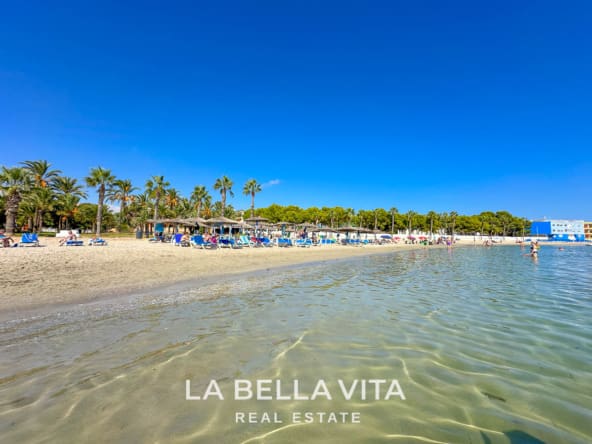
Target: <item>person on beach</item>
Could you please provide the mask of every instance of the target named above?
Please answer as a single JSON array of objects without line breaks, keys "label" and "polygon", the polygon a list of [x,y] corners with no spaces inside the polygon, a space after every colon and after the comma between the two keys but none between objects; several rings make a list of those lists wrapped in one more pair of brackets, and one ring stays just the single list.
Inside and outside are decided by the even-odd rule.
[{"label": "person on beach", "polygon": [[0,230],[0,241],[2,244],[2,246],[6,248],[11,246],[11,242],[14,243],[14,241],[12,237],[6,236],[5,231],[4,229]]},{"label": "person on beach", "polygon": [[184,232],[183,236],[181,238],[181,246],[189,247],[190,245],[190,236],[188,232]]},{"label": "person on beach", "polygon": [[74,234],[72,230],[69,230],[67,236],[60,240],[59,245],[60,246],[62,246],[67,243],[66,242],[74,240],[77,240],[77,237],[75,233]]}]

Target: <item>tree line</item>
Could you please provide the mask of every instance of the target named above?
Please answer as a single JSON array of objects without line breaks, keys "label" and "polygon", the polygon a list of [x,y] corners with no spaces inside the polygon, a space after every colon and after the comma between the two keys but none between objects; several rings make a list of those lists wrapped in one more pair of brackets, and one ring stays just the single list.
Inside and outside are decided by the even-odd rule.
[{"label": "tree line", "polygon": [[[250,210],[240,210],[227,203],[228,197],[234,197],[234,182],[227,176],[219,177],[212,186],[212,191],[219,194],[219,200],[214,200],[206,185],[196,185],[189,196],[183,196],[162,176],[151,176],[140,189],[128,179],[116,178],[110,170],[99,166],[91,169],[81,184],[76,178],[64,175],[61,170],[56,169],[46,160],[22,161],[18,166],[9,167],[1,166],[0,178],[0,225],[4,225],[8,234],[20,230],[39,232],[45,227],[51,227],[59,230],[73,228],[89,229],[97,234],[114,228],[120,231],[132,231],[135,227],[142,226],[150,219],[224,216],[233,219],[258,215],[266,218],[272,223],[282,222],[298,224],[309,223],[335,228],[348,225],[394,233],[401,232],[452,233],[494,235],[522,235],[529,232],[530,222],[524,218],[514,216],[507,211],[483,212],[477,215],[461,215],[454,211],[447,213],[430,212],[423,214],[412,211],[400,213],[395,206],[388,209],[378,208],[369,210],[338,207],[312,207],[304,209],[293,205],[284,206],[276,204],[255,210],[255,196],[262,191],[262,185],[252,178],[243,184],[242,193],[251,197]],[[82,202],[87,198],[87,188],[97,192],[97,203]],[[113,212],[107,204],[117,205],[118,211]]]}]

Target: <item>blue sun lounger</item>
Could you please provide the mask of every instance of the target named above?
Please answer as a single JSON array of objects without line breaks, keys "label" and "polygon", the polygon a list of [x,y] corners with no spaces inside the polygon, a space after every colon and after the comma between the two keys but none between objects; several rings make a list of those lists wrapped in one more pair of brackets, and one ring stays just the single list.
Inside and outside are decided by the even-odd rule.
[{"label": "blue sun lounger", "polygon": [[101,238],[95,238],[97,239],[93,239],[89,240],[88,245],[91,246],[105,246],[107,245],[107,241]]},{"label": "blue sun lounger", "polygon": [[37,233],[23,233],[21,237],[21,239],[19,243],[19,246],[39,246],[38,236]]},{"label": "blue sun lounger", "polygon": [[204,240],[202,235],[196,235],[190,238],[190,243],[193,247],[197,248],[206,249],[210,249],[217,248],[217,245],[211,242],[207,242]]},{"label": "blue sun lounger", "polygon": [[278,237],[277,242],[278,247],[289,247],[293,246],[291,239],[287,238],[279,238]]},{"label": "blue sun lounger", "polygon": [[64,245],[67,246],[82,246],[84,245],[84,241],[82,240],[67,240]]}]

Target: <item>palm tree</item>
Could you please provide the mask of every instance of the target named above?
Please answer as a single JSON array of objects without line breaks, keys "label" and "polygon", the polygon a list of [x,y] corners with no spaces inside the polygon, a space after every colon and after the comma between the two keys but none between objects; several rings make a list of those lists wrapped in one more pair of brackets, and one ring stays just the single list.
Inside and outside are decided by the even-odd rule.
[{"label": "palm tree", "polygon": [[166,188],[171,184],[167,181],[165,181],[164,176],[154,176],[146,182],[146,188],[148,193],[154,200],[154,212],[153,219],[156,220],[158,219],[159,211],[159,207],[161,198],[166,194]]},{"label": "palm tree", "polygon": [[16,218],[20,204],[24,194],[32,187],[33,181],[28,170],[19,167],[7,168],[3,166],[0,172],[0,191],[6,200],[5,204],[6,226],[6,230],[7,234],[13,234],[16,226]]},{"label": "palm tree", "polygon": [[64,196],[71,195],[78,198],[86,198],[87,194],[84,190],[82,185],[77,184],[77,179],[64,176],[58,176],[53,178],[51,182],[51,187],[54,191],[60,195]]},{"label": "palm tree", "polygon": [[452,211],[449,216],[450,217],[451,225],[451,246],[454,242],[454,240],[455,228],[456,218],[458,217],[458,213],[454,211]]},{"label": "palm tree", "polygon": [[[33,179],[35,189],[44,189],[48,188],[50,181],[57,177],[62,172],[59,170],[50,170],[51,164],[44,160],[39,160],[35,161],[25,161],[20,163],[30,172]],[[35,208],[32,226],[33,231],[39,231],[41,228],[42,220],[40,216],[41,209],[36,207]],[[43,196],[48,197],[47,192]]]},{"label": "palm tree", "polygon": [[212,200],[209,194],[204,185],[199,185],[194,187],[194,189],[191,195],[191,201],[195,203],[196,207],[196,217],[200,217],[200,213],[203,205],[209,200]]},{"label": "palm tree", "polygon": [[226,176],[222,176],[221,178],[217,179],[214,185],[214,190],[220,190],[221,198],[221,208],[222,216],[225,216],[226,202],[227,194],[234,198],[234,194],[231,189],[234,183]]},{"label": "palm tree", "polygon": [[56,213],[59,217],[59,229],[70,229],[70,219],[74,217],[78,211],[79,198],[75,195],[71,194],[65,194],[58,199],[58,205],[59,207]]},{"label": "palm tree", "polygon": [[406,215],[408,222],[408,236],[410,236],[412,231],[412,225],[414,218],[416,214],[414,211],[410,210],[406,213]]},{"label": "palm tree", "polygon": [[38,188],[46,188],[49,184],[51,180],[58,177],[62,170],[50,170],[51,164],[44,160],[39,160],[37,161],[25,161],[20,163],[31,173],[34,182],[34,186]]},{"label": "palm tree", "polygon": [[116,179],[111,173],[112,172],[99,166],[90,170],[90,174],[84,179],[89,187],[97,187],[98,199],[96,222],[96,237],[100,236],[101,232],[102,216],[104,202],[106,195],[110,190]]},{"label": "palm tree", "polygon": [[177,207],[178,207],[181,200],[181,197],[178,191],[174,188],[171,188],[166,190],[165,197],[165,204],[168,209],[176,216],[175,211]]},{"label": "palm tree", "polygon": [[395,207],[391,207],[389,211],[390,211],[391,217],[391,234],[394,234],[395,220],[395,216],[398,212],[398,209]]},{"label": "palm tree", "polygon": [[438,216],[436,212],[434,211],[429,211],[427,215],[427,217],[430,221],[430,238],[433,238],[433,229],[434,221]]},{"label": "palm tree", "polygon": [[44,212],[53,210],[56,200],[56,195],[47,187],[45,188],[35,188],[33,192],[27,196],[26,200],[34,210],[34,217],[32,225],[33,231],[40,232],[42,229]]},{"label": "palm tree", "polygon": [[126,210],[129,203],[133,202],[134,198],[135,197],[131,194],[135,191],[139,189],[133,186],[131,180],[127,179],[120,179],[114,181],[113,187],[109,196],[109,200],[114,202],[119,200],[120,204],[120,208],[119,213],[120,223],[129,222],[127,219]]},{"label": "palm tree", "polygon": [[254,208],[255,194],[262,191],[261,185],[254,179],[249,179],[245,184],[243,188],[243,195],[251,195],[251,217],[254,217]]}]

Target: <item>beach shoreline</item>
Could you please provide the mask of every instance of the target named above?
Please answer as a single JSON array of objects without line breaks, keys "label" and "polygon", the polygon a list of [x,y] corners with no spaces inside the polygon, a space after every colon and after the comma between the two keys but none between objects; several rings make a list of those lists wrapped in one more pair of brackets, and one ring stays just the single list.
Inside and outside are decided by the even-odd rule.
[{"label": "beach shoreline", "polygon": [[203,280],[203,283],[240,276],[248,273],[268,271],[299,265],[422,248],[444,248],[440,246],[427,247],[416,244],[371,245],[359,247],[337,245],[305,248],[298,247],[284,248],[255,248],[206,250],[180,247],[164,243],[150,243],[145,240],[127,239],[112,239],[107,246],[60,247],[56,238],[41,238],[41,247],[29,247],[0,249],[0,266],[5,273],[0,285],[0,312],[3,318],[48,307],[90,303],[105,299],[115,299],[137,293],[144,293],[173,286],[180,287]]},{"label": "beach shoreline", "polygon": [[[170,287],[180,288],[190,285],[203,284],[235,278],[250,273],[278,270],[282,268],[407,250],[447,248],[443,245],[431,246],[405,243],[354,247],[337,245],[328,246],[279,248],[255,248],[206,250],[180,247],[164,243],[150,243],[145,240],[129,239],[111,239],[106,247],[60,247],[56,238],[41,238],[41,247],[33,247],[0,249],[0,267],[5,271],[0,286],[0,313],[3,319],[20,316],[21,312],[38,311],[46,307],[56,307],[90,303],[102,300],[114,300],[134,294],[145,293]],[[466,241],[454,245],[458,247],[482,245]],[[520,246],[513,242],[506,242],[495,246]]]}]

